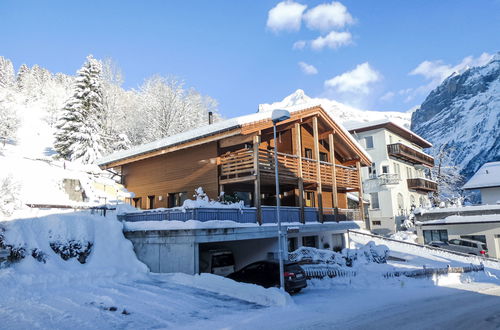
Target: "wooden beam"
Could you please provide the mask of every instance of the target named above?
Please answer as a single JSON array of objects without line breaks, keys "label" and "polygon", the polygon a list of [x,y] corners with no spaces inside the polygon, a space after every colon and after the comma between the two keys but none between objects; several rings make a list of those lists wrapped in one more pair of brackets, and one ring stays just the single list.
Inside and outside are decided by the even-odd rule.
[{"label": "wooden beam", "polygon": [[253,164],[255,177],[254,184],[254,207],[256,207],[257,213],[257,224],[262,225],[261,201],[261,191],[260,189],[261,185],[261,181],[259,161],[259,148],[261,141],[261,137],[262,136],[258,135],[253,137]]},{"label": "wooden beam", "polygon": [[[365,220],[364,213],[363,196],[363,192],[361,174],[361,165],[359,161],[356,164],[356,169],[357,167],[359,185],[358,192],[359,205],[361,220],[363,221]],[[369,223],[366,223],[367,230],[368,230],[372,229],[369,227],[371,227]]]},{"label": "wooden beam", "polygon": [[317,183],[317,190],[318,210],[319,222],[324,223],[323,210],[322,192],[321,175],[320,156],[319,145],[318,122],[317,115],[313,119],[313,129],[314,147],[314,151],[316,163]]},{"label": "wooden beam", "polygon": [[302,163],[302,144],[301,127],[300,123],[296,123],[294,128],[295,132],[296,141],[295,146],[295,154],[298,158],[298,182],[299,194],[298,198],[300,210],[300,222],[305,223],[304,202],[304,188],[303,184]]},{"label": "wooden beam", "polygon": [[331,163],[335,165],[331,166],[332,174],[332,199],[333,205],[331,205],[335,208],[338,208],[338,200],[337,189],[336,176],[335,155],[335,150],[334,139],[333,134],[329,134],[328,139],[330,140],[329,141],[330,164]]},{"label": "wooden beam", "polygon": [[251,181],[255,180],[255,175],[248,175],[250,176],[238,177],[231,178],[225,179],[221,179],[219,183],[221,185],[233,183],[243,182],[247,181]]}]

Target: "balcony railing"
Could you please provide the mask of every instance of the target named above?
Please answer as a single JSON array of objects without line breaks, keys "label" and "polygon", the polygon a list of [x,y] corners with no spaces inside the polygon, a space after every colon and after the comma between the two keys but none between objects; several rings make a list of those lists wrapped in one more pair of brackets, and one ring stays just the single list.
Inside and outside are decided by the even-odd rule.
[{"label": "balcony railing", "polygon": [[422,178],[414,178],[412,179],[407,179],[408,188],[410,189],[428,192],[432,192],[437,191],[437,182]]},{"label": "balcony railing", "polygon": [[[302,172],[303,182],[316,183],[321,180],[322,184],[329,185],[333,185],[333,166],[335,166],[336,183],[338,188],[355,188],[359,187],[358,170],[354,167],[348,167],[307,158],[301,158]],[[253,150],[249,149],[228,153],[219,157],[220,175],[222,180],[255,175],[253,154]],[[299,178],[299,156],[282,153],[278,153],[278,167],[280,179],[295,179]],[[259,150],[258,164],[261,176],[274,177],[274,157],[273,152],[265,150]],[[320,165],[320,178],[318,177],[317,166]]]},{"label": "balcony railing", "polygon": [[[180,221],[197,220],[202,222],[216,220],[229,220],[241,223],[257,223],[257,208],[247,208],[195,208],[189,209],[175,208],[156,210],[146,210],[118,215],[118,219],[121,221],[135,222],[140,221]],[[334,221],[338,222],[343,221],[361,221],[360,213],[358,209],[337,209],[337,212],[333,209],[326,208],[323,212],[325,222],[329,222]],[[300,222],[300,207],[288,207],[282,206],[280,209],[280,217],[282,222],[289,223]],[[276,206],[262,206],[262,223],[277,223],[276,214]],[[318,221],[318,208],[304,207],[304,222],[309,223]]]},{"label": "balcony railing", "polygon": [[398,184],[401,180],[399,175],[398,174],[394,174],[384,173],[377,177],[377,181],[378,180],[380,185],[387,185]]},{"label": "balcony railing", "polygon": [[413,164],[420,164],[432,167],[434,166],[434,158],[426,154],[415,149],[405,145],[401,143],[391,144],[387,145],[387,149],[389,156],[404,160]]}]

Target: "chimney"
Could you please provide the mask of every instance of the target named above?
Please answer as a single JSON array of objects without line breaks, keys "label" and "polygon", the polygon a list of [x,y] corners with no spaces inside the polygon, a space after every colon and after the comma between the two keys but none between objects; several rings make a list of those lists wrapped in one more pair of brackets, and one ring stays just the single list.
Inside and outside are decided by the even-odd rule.
[{"label": "chimney", "polygon": [[213,113],[214,112],[210,111],[208,113],[208,121],[209,125],[213,124]]}]

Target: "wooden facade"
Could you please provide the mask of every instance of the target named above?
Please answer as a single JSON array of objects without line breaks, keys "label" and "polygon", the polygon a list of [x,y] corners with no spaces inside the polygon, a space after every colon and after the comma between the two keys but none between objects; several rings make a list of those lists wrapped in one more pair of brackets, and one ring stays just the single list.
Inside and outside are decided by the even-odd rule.
[{"label": "wooden facade", "polygon": [[120,167],[124,185],[136,195],[134,205],[143,208],[172,207],[179,203],[179,198],[191,198],[196,187],[202,187],[212,199],[222,192],[244,196],[247,203],[258,208],[262,205],[274,205],[275,200],[273,147],[277,143],[281,200],[283,206],[317,207],[321,218],[323,213],[334,212],[335,208],[347,208],[347,192],[361,192],[360,166],[368,166],[372,162],[349,135],[328,116],[320,106],[292,112],[290,119],[278,124],[277,142],[273,139],[271,119],[266,119],[248,123],[183,143],[102,164],[103,168]]}]

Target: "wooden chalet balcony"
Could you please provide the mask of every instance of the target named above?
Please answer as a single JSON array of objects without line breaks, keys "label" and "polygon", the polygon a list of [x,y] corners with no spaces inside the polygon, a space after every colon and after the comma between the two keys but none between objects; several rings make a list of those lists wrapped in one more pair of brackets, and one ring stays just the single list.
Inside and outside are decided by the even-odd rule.
[{"label": "wooden chalet balcony", "polygon": [[431,192],[437,191],[437,183],[433,181],[423,178],[415,178],[413,179],[407,179],[407,184],[409,189],[418,190],[420,191]]},{"label": "wooden chalet balcony", "polygon": [[434,158],[424,153],[400,143],[391,144],[387,145],[387,149],[389,156],[390,156],[409,162],[413,164],[421,164],[426,166],[433,167],[434,165]]},{"label": "wooden chalet balcony", "polygon": [[[254,161],[253,150],[249,149],[230,153],[220,156],[218,162],[220,170],[219,174],[221,179],[221,183],[225,183],[246,181],[254,179],[256,174]],[[301,162],[302,168],[302,177],[305,183],[317,183],[321,179],[322,185],[333,185],[333,163],[314,160],[307,158],[302,158]],[[295,183],[300,176],[299,161],[299,156],[282,153],[278,153],[278,163],[279,177],[281,182],[289,181]],[[348,167],[336,164],[335,167],[335,173],[337,188],[343,189],[356,188],[359,186],[358,170],[354,167]],[[274,181],[274,156],[273,152],[260,149],[258,159],[258,169],[262,178],[272,178]],[[317,166],[320,166],[320,178],[318,178]]]}]

